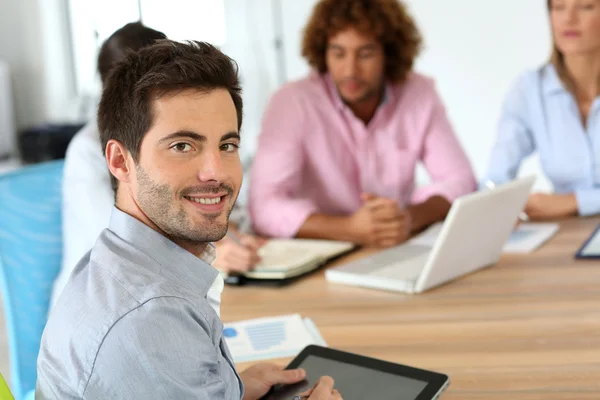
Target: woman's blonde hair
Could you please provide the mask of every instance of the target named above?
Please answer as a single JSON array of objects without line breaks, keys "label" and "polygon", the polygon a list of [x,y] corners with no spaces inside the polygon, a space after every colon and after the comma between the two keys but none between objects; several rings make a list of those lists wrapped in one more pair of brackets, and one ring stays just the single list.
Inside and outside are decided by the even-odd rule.
[{"label": "woman's blonde hair", "polygon": [[[564,56],[558,48],[554,39],[554,35],[552,35],[552,51],[550,59],[550,63],[554,66],[560,79],[565,86],[571,93],[575,94],[575,85],[574,81],[566,67],[564,60]],[[552,4],[552,0],[547,0],[548,13],[550,17]]]},{"label": "woman's blonde hair", "polygon": [[[567,90],[571,92],[574,95],[576,95],[576,87],[574,79],[570,73],[567,68],[564,60],[564,56],[557,46],[553,35],[552,42],[552,53],[550,58],[550,62],[552,63],[555,68],[560,79],[565,86]],[[548,12],[551,13],[552,0],[547,0]],[[600,75],[598,78],[598,82],[600,85]]]}]

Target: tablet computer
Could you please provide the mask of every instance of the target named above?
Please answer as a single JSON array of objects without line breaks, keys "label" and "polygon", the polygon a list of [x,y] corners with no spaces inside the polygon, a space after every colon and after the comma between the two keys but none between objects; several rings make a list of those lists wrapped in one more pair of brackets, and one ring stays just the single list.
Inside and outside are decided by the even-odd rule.
[{"label": "tablet computer", "polygon": [[581,259],[600,259],[600,225],[599,225],[577,252],[575,257]]},{"label": "tablet computer", "polygon": [[314,345],[309,345],[287,366],[287,369],[302,368],[306,370],[307,374],[306,380],[295,385],[275,386],[262,400],[291,400],[298,394],[313,387],[316,381],[323,375],[331,376],[335,382],[335,388],[341,393],[344,400],[362,400],[367,399],[390,400],[436,400],[449,385],[449,377],[446,375],[345,352]]}]

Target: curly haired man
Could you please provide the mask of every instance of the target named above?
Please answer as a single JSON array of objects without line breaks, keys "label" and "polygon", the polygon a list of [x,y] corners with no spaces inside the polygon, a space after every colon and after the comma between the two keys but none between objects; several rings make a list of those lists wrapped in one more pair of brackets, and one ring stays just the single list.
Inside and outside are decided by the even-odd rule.
[{"label": "curly haired man", "polygon": [[[304,79],[289,83],[274,94],[266,111],[252,174],[250,193],[250,210],[255,230],[266,236],[316,238],[351,241],[362,245],[389,247],[405,241],[411,234],[445,218],[453,199],[475,190],[476,185],[471,166],[453,131],[432,80],[412,71],[422,40],[419,31],[403,4],[395,0],[321,0],[315,7],[304,33],[302,53],[314,71]],[[415,189],[415,168],[420,161],[431,177],[431,184]]]}]

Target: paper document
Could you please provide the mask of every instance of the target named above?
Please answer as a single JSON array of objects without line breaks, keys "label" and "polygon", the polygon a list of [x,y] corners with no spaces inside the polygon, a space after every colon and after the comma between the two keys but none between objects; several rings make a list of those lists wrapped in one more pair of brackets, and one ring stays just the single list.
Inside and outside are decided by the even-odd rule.
[{"label": "paper document", "polygon": [[[518,227],[509,237],[503,248],[503,253],[529,253],[535,250],[556,234],[559,229],[559,224],[553,223],[521,223]],[[424,246],[433,247],[442,228],[442,223],[438,223],[433,225],[422,233],[409,241],[411,243]]]},{"label": "paper document", "polygon": [[541,246],[558,232],[559,228],[559,224],[553,223],[523,223],[514,231],[513,231],[503,248],[503,253],[528,253],[532,252]]},{"label": "paper document", "polygon": [[312,344],[327,346],[313,322],[308,318],[303,318],[298,314],[284,316],[255,319],[224,324],[223,336],[236,363],[269,359],[292,357],[298,354],[305,347]]}]

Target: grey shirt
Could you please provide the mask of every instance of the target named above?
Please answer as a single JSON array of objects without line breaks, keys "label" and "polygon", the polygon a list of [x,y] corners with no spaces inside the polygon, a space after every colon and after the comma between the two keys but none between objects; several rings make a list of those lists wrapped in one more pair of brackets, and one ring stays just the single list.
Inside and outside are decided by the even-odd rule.
[{"label": "grey shirt", "polygon": [[37,399],[240,399],[244,389],[222,335],[223,324],[207,299],[207,294],[218,274],[214,268],[139,221],[115,208],[112,214],[109,228],[103,231],[92,250],[79,262],[51,314],[43,335],[38,361]]}]

